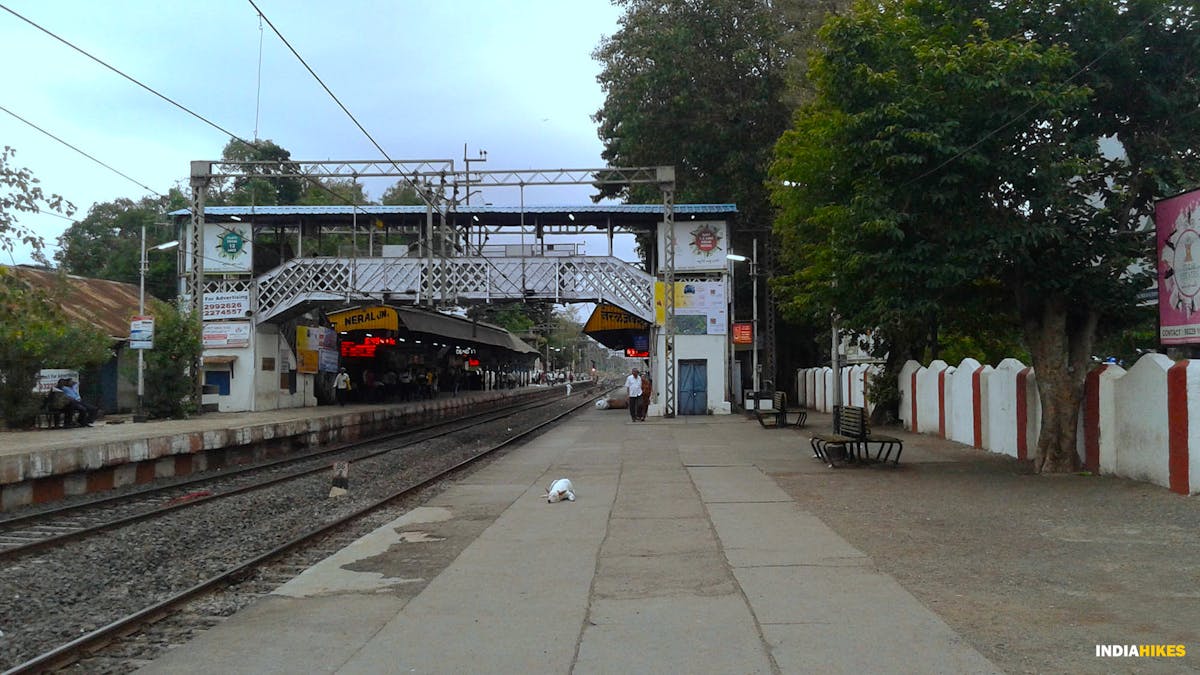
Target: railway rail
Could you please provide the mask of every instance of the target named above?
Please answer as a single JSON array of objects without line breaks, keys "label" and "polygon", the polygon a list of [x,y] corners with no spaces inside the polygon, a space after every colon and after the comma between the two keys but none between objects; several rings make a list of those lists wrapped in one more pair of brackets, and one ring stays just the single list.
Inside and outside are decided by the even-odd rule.
[{"label": "railway rail", "polygon": [[[0,519],[0,561],[142,520],[161,516],[169,510],[189,508],[209,500],[227,498],[245,491],[261,489],[277,483],[328,471],[331,461],[356,462],[453,433],[465,425],[482,424],[543,405],[540,399],[441,420],[357,441],[332,445],[309,452],[296,454],[266,462],[240,465],[175,481],[163,482],[133,491],[50,508]],[[379,445],[398,439],[404,440],[400,445]]]},{"label": "railway rail", "polygon": [[[0,571],[0,611],[6,603],[19,603],[23,592],[31,607],[10,606],[35,623],[28,627],[0,626],[8,635],[0,644],[0,663],[5,675],[54,671],[86,659],[86,672],[125,672],[144,662],[145,654],[105,656],[104,645],[121,645],[121,638],[178,613],[185,604],[242,580],[253,579],[270,561],[314,547],[313,556],[347,544],[374,515],[513,443],[537,433],[591,402],[597,390],[589,388],[575,394],[425,426],[422,440],[364,451],[363,443],[347,444],[292,462],[284,477],[272,475],[268,487],[221,485],[197,490],[198,482],[170,486],[174,493],[131,497],[144,513],[114,519],[106,516],[99,527],[111,536],[91,537],[83,527],[61,533],[57,529],[70,527],[67,512],[47,517],[62,518],[55,527],[38,526],[49,535],[2,553],[8,566]],[[346,499],[328,499],[330,460],[353,454],[355,488]],[[48,598],[54,583],[92,573],[95,597],[76,588],[68,600]],[[266,573],[262,593],[305,568],[307,561]],[[221,620],[201,613],[184,621],[203,624]],[[279,466],[254,469],[278,474]],[[141,555],[129,554],[130,541]],[[78,516],[87,505],[72,506]],[[206,480],[237,480],[231,475]]]}]

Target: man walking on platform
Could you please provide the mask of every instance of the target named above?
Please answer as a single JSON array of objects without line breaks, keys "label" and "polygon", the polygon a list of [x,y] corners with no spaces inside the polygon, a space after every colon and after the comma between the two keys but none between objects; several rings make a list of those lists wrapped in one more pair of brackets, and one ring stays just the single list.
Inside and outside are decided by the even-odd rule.
[{"label": "man walking on platform", "polygon": [[336,399],[340,406],[344,406],[348,397],[350,386],[350,377],[344,367],[339,370],[338,374],[334,380],[334,386]]},{"label": "man walking on platform", "polygon": [[637,368],[633,368],[630,375],[626,379],[625,384],[628,394],[628,406],[632,422],[639,421],[639,417],[641,408],[642,386],[642,382]]}]

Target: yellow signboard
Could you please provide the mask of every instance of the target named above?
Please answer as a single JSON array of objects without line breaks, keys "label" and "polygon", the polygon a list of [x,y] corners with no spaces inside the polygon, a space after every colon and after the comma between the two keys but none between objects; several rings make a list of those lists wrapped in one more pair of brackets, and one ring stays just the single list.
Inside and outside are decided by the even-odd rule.
[{"label": "yellow signboard", "polygon": [[301,373],[314,373],[318,372],[319,366],[319,353],[315,350],[306,350],[302,349],[297,351],[297,371]]},{"label": "yellow signboard", "polygon": [[342,332],[354,330],[385,329],[390,330],[399,330],[398,316],[394,309],[384,306],[375,306],[344,311],[328,315],[328,319],[333,323],[335,330]]},{"label": "yellow signboard", "polygon": [[619,330],[644,330],[649,327],[649,323],[617,306],[601,302],[595,309],[585,324],[583,332],[588,333]]}]

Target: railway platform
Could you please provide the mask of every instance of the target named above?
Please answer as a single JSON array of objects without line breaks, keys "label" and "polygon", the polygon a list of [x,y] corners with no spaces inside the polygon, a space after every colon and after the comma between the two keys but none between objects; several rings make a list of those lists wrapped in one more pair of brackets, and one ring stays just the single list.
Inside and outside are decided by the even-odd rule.
[{"label": "railway platform", "polygon": [[130,485],[217,468],[255,458],[278,455],[320,443],[346,441],[487,406],[543,394],[558,387],[537,387],[463,392],[415,402],[291,408],[260,412],[208,413],[186,419],[114,424],[102,422],[92,427],[0,432],[0,511]]},{"label": "railway platform", "polygon": [[[825,523],[821,514],[783,487],[787,476],[809,475],[815,480],[888,480],[902,474],[882,467],[835,473],[811,459],[804,437],[792,430],[766,430],[740,416],[701,416],[631,422],[626,411],[591,408],[454,483],[427,502],[298,575],[265,598],[147,665],[144,673],[238,672],[247,673],[612,673],[999,672],[998,668],[867,554]],[[577,500],[547,504],[546,487],[558,477],[572,480]],[[909,462],[940,461],[917,444],[904,455]]]}]

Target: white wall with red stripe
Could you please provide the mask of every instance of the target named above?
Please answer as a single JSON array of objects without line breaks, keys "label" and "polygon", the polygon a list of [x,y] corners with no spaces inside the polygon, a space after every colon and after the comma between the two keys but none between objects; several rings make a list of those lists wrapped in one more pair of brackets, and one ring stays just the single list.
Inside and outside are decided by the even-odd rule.
[{"label": "white wall with red stripe", "polygon": [[[1088,373],[1079,419],[1078,450],[1083,467],[1094,472],[1150,482],[1183,494],[1200,494],[1200,360],[1174,362],[1163,354],[1145,354],[1128,371],[1116,365],[1100,365]],[[1016,359],[1005,359],[994,367],[966,358],[956,367],[939,360],[924,366],[915,361],[906,362],[899,375],[900,418],[906,428],[1021,459],[1031,459],[1035,455],[1041,421],[1041,408],[1035,371]],[[797,401],[819,412],[832,412],[832,368],[802,368],[796,373]],[[870,398],[870,378],[879,372],[879,366],[859,365],[842,369],[842,388],[845,404],[874,408]]]},{"label": "white wall with red stripe", "polygon": [[[833,371],[831,367],[799,368],[796,373],[796,391],[791,395],[798,404],[819,412],[832,412],[833,400]],[[870,379],[882,371],[879,366],[871,364],[859,364],[841,368],[841,383],[842,397],[845,404],[874,409],[874,402],[870,400]]]},{"label": "white wall with red stripe", "polygon": [[[1200,361],[1174,361],[1161,354],[1146,354],[1129,371],[1114,365],[1099,365],[1087,375],[1079,423],[1078,450],[1083,467],[1096,472],[1150,482],[1183,494],[1200,494]],[[982,449],[1023,459],[1034,457],[1042,417],[1035,370],[1014,359],[1006,359],[993,368],[967,358],[955,368],[937,360],[925,367],[914,361],[907,362],[900,374],[900,416],[905,428],[946,438]]]}]

